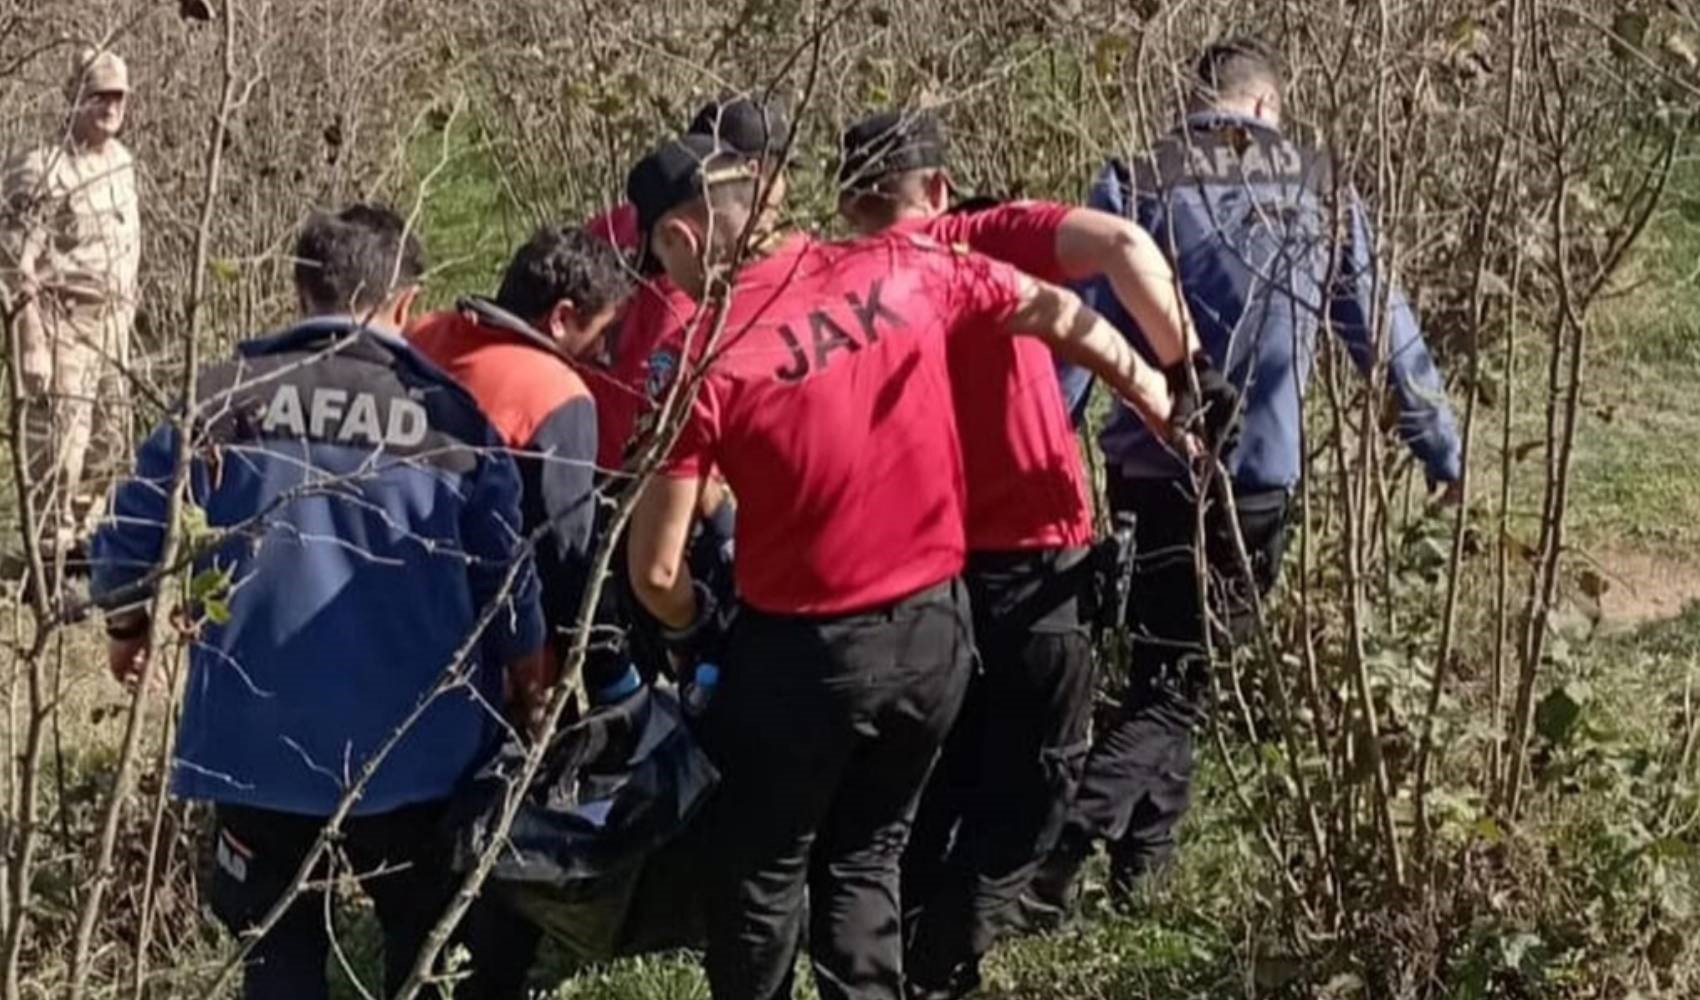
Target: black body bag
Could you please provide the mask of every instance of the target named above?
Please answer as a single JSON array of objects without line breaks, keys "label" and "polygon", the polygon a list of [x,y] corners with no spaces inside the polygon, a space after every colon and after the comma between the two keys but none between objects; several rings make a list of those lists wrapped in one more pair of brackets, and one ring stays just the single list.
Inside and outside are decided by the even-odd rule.
[{"label": "black body bag", "polygon": [[[591,962],[702,943],[701,884],[710,861],[702,856],[702,835],[692,826],[719,781],[719,775],[688,728],[673,690],[647,686],[629,698],[595,710],[556,736],[540,771],[525,796],[486,887],[580,961]],[[461,800],[456,847],[456,867],[469,869],[489,842],[511,780],[521,770],[525,748],[511,743],[477,776]]]}]

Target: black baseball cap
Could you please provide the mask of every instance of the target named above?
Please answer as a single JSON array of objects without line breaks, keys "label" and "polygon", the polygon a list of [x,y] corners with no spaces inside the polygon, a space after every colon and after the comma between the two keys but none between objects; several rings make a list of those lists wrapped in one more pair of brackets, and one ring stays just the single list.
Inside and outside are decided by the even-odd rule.
[{"label": "black baseball cap", "polygon": [[885,176],[897,172],[946,166],[947,137],[942,124],[934,113],[925,110],[893,109],[869,116],[851,125],[843,135],[841,150],[842,157],[838,177],[841,187],[850,190],[865,190]]},{"label": "black baseball cap", "polygon": [[724,147],[753,159],[778,157],[785,153],[791,139],[791,127],[784,106],[776,100],[762,100],[746,95],[729,94],[707,104],[698,111],[687,129],[687,134],[704,135],[714,138]]},{"label": "black baseball cap", "polygon": [[753,171],[746,156],[702,134],[688,134],[662,144],[637,163],[627,176],[626,196],[636,209],[638,221],[640,271],[653,271],[653,262],[648,251],[649,235],[655,224],[670,211],[697,198],[712,184],[753,177]]}]

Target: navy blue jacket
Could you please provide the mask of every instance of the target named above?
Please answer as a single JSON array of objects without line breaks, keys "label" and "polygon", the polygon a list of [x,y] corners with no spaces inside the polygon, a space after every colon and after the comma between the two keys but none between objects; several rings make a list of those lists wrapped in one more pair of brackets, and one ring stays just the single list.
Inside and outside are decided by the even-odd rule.
[{"label": "navy blue jacket", "polygon": [[[1228,459],[1229,473],[1241,489],[1291,488],[1300,476],[1302,401],[1314,358],[1316,329],[1327,321],[1362,371],[1384,362],[1400,411],[1399,433],[1434,482],[1459,478],[1460,446],[1451,408],[1413,312],[1399,288],[1378,288],[1370,227],[1360,200],[1342,186],[1342,240],[1330,239],[1334,181],[1326,158],[1253,118],[1218,112],[1199,113],[1131,165],[1111,160],[1092,187],[1089,205],[1134,220],[1153,235],[1173,265],[1205,349],[1245,395],[1242,441]],[[1126,407],[1116,407],[1099,440],[1108,463],[1132,478],[1170,478],[1185,474],[1180,462]],[[1149,359],[1149,350],[1104,280],[1084,289],[1085,299],[1119,327]],[[1063,373],[1065,392],[1077,413],[1091,384],[1075,373]],[[1378,297],[1388,307],[1385,354],[1376,352],[1374,310]]]},{"label": "navy blue jacket", "polygon": [[[354,812],[367,815],[444,797],[486,760],[499,741],[502,667],[543,644],[538,588],[520,529],[520,480],[514,464],[471,396],[400,340],[341,319],[320,319],[241,346],[236,357],[202,371],[190,491],[208,526],[229,536],[195,561],[195,572],[227,568],[233,582],[223,623],[206,618],[194,643],[173,772],[175,795],[311,815],[328,815],[368,759],[448,667],[520,558],[517,581],[470,659],[467,682],[437,700],[378,770]],[[91,543],[94,599],[108,609],[136,602],[161,555],[176,433],[167,424],[141,446],[135,476],[119,486],[110,517]]]}]

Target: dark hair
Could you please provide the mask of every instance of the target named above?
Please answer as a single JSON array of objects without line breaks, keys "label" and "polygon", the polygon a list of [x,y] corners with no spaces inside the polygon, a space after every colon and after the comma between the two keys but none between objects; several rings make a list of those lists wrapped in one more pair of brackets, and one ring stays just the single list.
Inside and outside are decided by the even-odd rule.
[{"label": "dark hair", "polygon": [[558,303],[568,299],[585,315],[594,315],[625,297],[632,285],[619,252],[609,243],[579,228],[543,226],[516,252],[505,273],[494,301],[504,309],[528,321],[540,320]]},{"label": "dark hair", "polygon": [[1258,38],[1247,36],[1235,36],[1212,43],[1200,56],[1196,64],[1195,97],[1207,102],[1226,96],[1245,95],[1260,86],[1273,86],[1279,94],[1284,78],[1283,60],[1273,48]]},{"label": "dark hair", "polygon": [[840,211],[848,218],[866,223],[876,229],[884,229],[896,223],[910,204],[911,184],[945,171],[939,167],[925,167],[884,173],[866,186],[841,186],[839,198]]},{"label": "dark hair", "polygon": [[990,195],[974,195],[957,201],[948,211],[948,215],[972,215],[991,210],[1005,204],[1009,199]]},{"label": "dark hair", "polygon": [[314,213],[300,230],[294,249],[296,285],[310,305],[317,310],[354,312],[379,306],[397,289],[417,284],[425,266],[421,247],[399,216],[384,206],[356,203],[335,214]]}]

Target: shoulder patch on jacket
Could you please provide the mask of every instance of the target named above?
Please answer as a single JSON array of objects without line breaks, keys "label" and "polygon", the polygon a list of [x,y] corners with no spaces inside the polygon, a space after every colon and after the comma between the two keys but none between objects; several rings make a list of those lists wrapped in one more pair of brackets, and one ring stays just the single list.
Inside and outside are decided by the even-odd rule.
[{"label": "shoulder patch on jacket", "polygon": [[645,381],[645,394],[650,401],[659,401],[670,386],[678,369],[678,355],[670,349],[663,348],[655,351],[649,356],[646,363],[647,373]]}]

